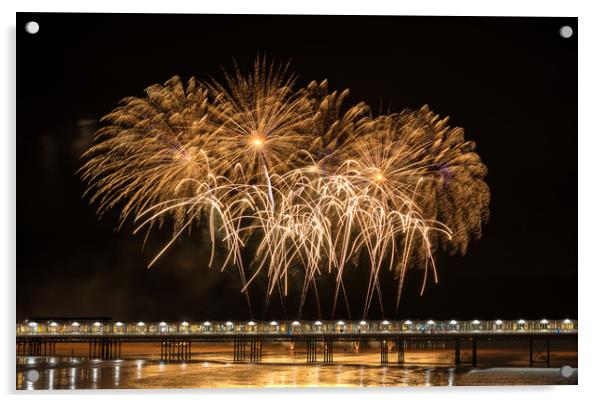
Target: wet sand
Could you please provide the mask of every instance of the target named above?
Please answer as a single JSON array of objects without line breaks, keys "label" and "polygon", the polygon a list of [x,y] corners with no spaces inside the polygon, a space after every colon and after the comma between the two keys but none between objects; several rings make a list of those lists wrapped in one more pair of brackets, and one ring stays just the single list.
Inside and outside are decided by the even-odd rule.
[{"label": "wet sand", "polygon": [[[545,363],[536,363],[534,368],[529,368],[529,346],[527,342],[484,342],[479,344],[477,370],[467,364],[457,367],[453,364],[454,354],[453,344],[409,345],[405,355],[405,365],[392,364],[380,365],[380,349],[378,343],[370,343],[364,351],[355,351],[350,343],[335,343],[334,364],[306,364],[305,344],[298,344],[293,347],[287,343],[264,343],[261,363],[232,363],[232,343],[192,343],[192,360],[161,361],[159,343],[142,343],[122,344],[122,360],[88,360],[88,344],[57,344],[55,357],[17,357],[17,389],[152,388],[290,387],[417,386],[442,385],[523,385],[577,384],[577,371],[569,379],[560,375],[559,366],[568,365],[577,368],[577,346],[573,343],[552,342],[550,360],[551,368],[547,368]],[[462,361],[470,362],[472,350],[467,344],[462,350]],[[545,359],[545,347],[535,345],[535,359]],[[27,380],[27,374],[31,369],[38,371],[40,378],[34,382]],[[396,361],[396,351],[390,351],[389,362]],[[321,362],[322,352],[318,345],[317,359]]]}]

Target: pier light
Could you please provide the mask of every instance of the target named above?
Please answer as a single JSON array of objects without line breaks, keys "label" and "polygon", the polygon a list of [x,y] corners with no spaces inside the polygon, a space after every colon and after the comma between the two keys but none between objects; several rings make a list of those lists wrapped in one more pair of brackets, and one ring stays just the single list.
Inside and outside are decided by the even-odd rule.
[{"label": "pier light", "polygon": [[233,322],[229,321],[228,321],[224,324],[229,327],[232,326],[233,326]]},{"label": "pier light", "polygon": [[427,323],[429,325],[433,325],[436,323],[432,320],[428,320]]},{"label": "pier light", "polygon": [[406,325],[412,325],[412,321],[408,320],[407,320],[403,323]]},{"label": "pier light", "polygon": [[499,319],[495,321],[495,324],[498,325],[502,325],[503,323],[503,321]]},{"label": "pier light", "polygon": [[572,321],[570,319],[566,319],[562,322],[561,329],[565,331],[570,331],[574,330],[574,326]]},{"label": "pier light", "polygon": [[314,326],[316,327],[320,327],[322,326],[322,322],[318,320],[314,322]]},{"label": "pier light", "polygon": [[52,327],[56,327],[59,325],[55,322],[51,322],[50,325]]},{"label": "pier light", "polygon": [[[381,323],[381,324],[387,326],[385,325],[390,325],[390,322],[387,320],[383,320]],[[363,321],[364,323],[365,325],[365,321]]]},{"label": "pier light", "polygon": [[472,321],[472,324],[475,325],[479,325],[481,322],[480,321],[475,319],[475,320]]},{"label": "pier light", "polygon": [[448,323],[449,327],[448,325],[449,330],[454,331],[458,331],[459,329],[458,322],[455,320],[453,319]]},{"label": "pier light", "polygon": [[457,325],[457,321],[456,320],[452,320],[448,323],[451,325]]},{"label": "pier light", "polygon": [[[165,327],[167,326],[166,322],[160,322],[159,325],[161,327]],[[142,326],[145,325],[141,322],[137,324],[140,326]]]},{"label": "pier light", "polygon": [[473,331],[480,331],[481,329],[481,322],[478,320],[476,319],[471,322],[471,326]]},{"label": "pier light", "polygon": [[189,326],[189,323],[187,321],[183,321],[181,324],[181,326]]},{"label": "pier light", "polygon": [[248,321],[245,327],[245,331],[251,332],[255,332],[257,330],[256,323],[256,322],[252,321]]},{"label": "pier light", "polygon": [[161,333],[169,331],[168,330],[168,326],[166,322],[160,322],[159,325],[159,330]]},{"label": "pier light", "polygon": [[364,320],[363,320],[359,322],[359,325],[362,326],[366,326],[367,324],[368,323]]},{"label": "pier light", "polygon": [[70,325],[73,327],[79,327],[80,325],[77,321],[75,322],[74,322]]},{"label": "pier light", "polygon": [[517,322],[517,330],[525,330],[526,328],[526,321],[523,319],[519,319]]},{"label": "pier light", "polygon": [[28,326],[30,327],[31,332],[36,332],[37,330],[37,323],[35,322],[29,322]]},{"label": "pier light", "polygon": [[116,321],[115,326],[119,327],[123,327],[123,323],[121,322],[117,322]]},{"label": "pier light", "polygon": [[207,326],[205,327],[211,326],[211,323],[209,321],[205,321],[203,324],[203,326]]},{"label": "pier light", "polygon": [[101,323],[100,322],[96,322],[92,325],[95,327],[100,327],[101,325]]},{"label": "pier light", "polygon": [[300,322],[295,320],[295,321],[292,322],[292,326],[300,326]]},{"label": "pier light", "polygon": [[145,326],[145,323],[141,321],[136,324],[138,325],[136,326],[141,327]]},{"label": "pier light", "polygon": [[337,323],[337,325],[342,326],[346,325],[345,324],[345,322],[341,320],[340,319]]},{"label": "pier light", "polygon": [[268,324],[271,326],[278,326],[278,323],[274,321],[272,321]]},{"label": "pier light", "polygon": [[182,332],[188,333],[189,327],[189,323],[186,321],[182,321],[179,327],[179,331]]},{"label": "pier light", "polygon": [[549,324],[548,320],[544,319],[541,319],[539,323],[540,330],[544,331],[549,329]]}]

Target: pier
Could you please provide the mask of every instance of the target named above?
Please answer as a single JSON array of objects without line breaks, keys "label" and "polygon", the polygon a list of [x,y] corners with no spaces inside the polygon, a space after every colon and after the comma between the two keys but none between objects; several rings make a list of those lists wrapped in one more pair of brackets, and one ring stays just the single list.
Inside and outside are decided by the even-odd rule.
[{"label": "pier", "polygon": [[[410,345],[453,345],[455,365],[478,366],[479,346],[496,341],[523,341],[529,345],[529,366],[541,365],[550,367],[551,341],[563,339],[576,340],[578,335],[577,321],[568,319],[551,321],[545,319],[536,321],[446,321],[379,321],[348,323],[341,321],[321,322],[258,322],[252,321],[241,323],[226,322],[213,324],[209,322],[190,323],[186,322],[172,323],[161,322],[157,324],[111,322],[107,320],[87,323],[48,321],[43,322],[29,321],[17,325],[17,355],[36,356],[51,356],[56,352],[56,343],[89,343],[89,358],[108,360],[121,358],[122,343],[159,343],[161,360],[176,360],[183,361],[192,359],[192,343],[232,343],[232,362],[261,362],[264,343],[284,342],[295,348],[305,349],[307,364],[328,364],[336,362],[334,343],[347,343],[356,351],[361,352],[368,343],[377,343],[380,347],[380,364],[385,365],[406,365],[405,355]],[[462,362],[462,351],[470,351],[470,361]]]}]

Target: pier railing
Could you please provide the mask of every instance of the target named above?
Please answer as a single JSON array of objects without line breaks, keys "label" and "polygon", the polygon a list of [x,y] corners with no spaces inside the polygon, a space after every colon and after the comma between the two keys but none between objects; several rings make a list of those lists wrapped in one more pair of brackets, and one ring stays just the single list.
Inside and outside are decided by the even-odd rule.
[{"label": "pier railing", "polygon": [[308,321],[260,322],[256,321],[236,322],[231,321],[221,322],[160,322],[156,323],[134,322],[114,322],[106,320],[89,322],[43,320],[45,321],[27,320],[16,325],[17,336],[36,335],[136,335],[169,336],[200,334],[213,335],[325,335],[360,334],[423,335],[427,334],[440,335],[463,335],[485,333],[506,334],[539,333],[545,334],[574,333],[578,331],[577,320],[566,319],[560,320],[521,320],[469,321],[436,321],[432,320],[378,321]]}]

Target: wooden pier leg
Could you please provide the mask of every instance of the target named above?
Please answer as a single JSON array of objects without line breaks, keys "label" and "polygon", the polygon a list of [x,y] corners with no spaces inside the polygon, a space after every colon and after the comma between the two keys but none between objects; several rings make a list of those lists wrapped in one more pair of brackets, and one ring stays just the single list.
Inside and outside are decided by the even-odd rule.
[{"label": "wooden pier leg", "polygon": [[458,338],[456,338],[455,341],[455,364],[456,366],[460,366],[461,364],[461,340]]},{"label": "wooden pier leg", "polygon": [[533,367],[533,340],[532,336],[529,340],[529,366],[532,367]]},{"label": "wooden pier leg", "polygon": [[405,362],[405,340],[401,339],[397,341],[397,363],[400,364],[404,364]]},{"label": "wooden pier leg", "polygon": [[473,338],[472,343],[472,366],[475,367],[477,366],[477,339],[475,338]]},{"label": "wooden pier leg", "polygon": [[546,339],[547,348],[546,359],[547,367],[550,367],[550,338],[549,335]]},{"label": "wooden pier leg", "polygon": [[388,362],[388,343],[386,340],[382,340],[380,341],[381,353],[381,364],[387,364]]},{"label": "wooden pier leg", "polygon": [[329,339],[324,340],[323,363],[332,363],[333,361],[333,341]]}]

